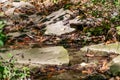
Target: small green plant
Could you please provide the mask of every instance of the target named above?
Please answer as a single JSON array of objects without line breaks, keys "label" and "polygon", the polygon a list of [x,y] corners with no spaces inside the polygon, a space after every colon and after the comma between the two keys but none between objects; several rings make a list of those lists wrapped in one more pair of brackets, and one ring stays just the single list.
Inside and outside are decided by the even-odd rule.
[{"label": "small green plant", "polygon": [[114,3],[117,7],[118,6],[120,5],[120,1],[118,0],[114,0],[113,4]]},{"label": "small green plant", "polygon": [[0,21],[0,46],[4,46],[4,44],[6,39],[6,35],[3,33],[3,29],[5,25],[5,21],[1,20]]},{"label": "small green plant", "polygon": [[26,77],[29,77],[29,68],[27,67],[23,67],[22,69],[15,67],[15,63],[16,61],[12,55],[10,53],[9,58],[11,56],[10,60],[8,61],[4,60],[1,56],[0,69],[0,80],[24,80],[25,79],[26,80]]},{"label": "small green plant", "polygon": [[53,3],[58,3],[58,0],[53,0]]},{"label": "small green plant", "polygon": [[5,21],[1,20],[0,21],[0,32],[2,32],[2,30],[5,25]]},{"label": "small green plant", "polygon": [[92,0],[93,3],[103,3],[103,4],[107,1],[105,0]]},{"label": "small green plant", "polygon": [[116,27],[117,33],[119,36],[120,34],[120,26],[118,26]]},{"label": "small green plant", "polygon": [[64,9],[68,9],[73,5],[69,3],[68,5],[67,3],[64,7]]},{"label": "small green plant", "polygon": [[108,0],[91,0],[92,2],[96,4],[96,3],[100,3],[105,4],[103,3],[109,2],[113,3],[115,6],[119,6],[120,5],[120,1],[118,0],[114,0],[108,1],[110,0],[106,1]]}]

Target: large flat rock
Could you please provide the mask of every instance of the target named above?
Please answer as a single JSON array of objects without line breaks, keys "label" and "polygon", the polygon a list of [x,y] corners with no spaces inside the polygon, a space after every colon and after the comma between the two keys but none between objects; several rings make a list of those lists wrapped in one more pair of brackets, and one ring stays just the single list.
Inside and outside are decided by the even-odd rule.
[{"label": "large flat rock", "polygon": [[61,35],[67,33],[73,32],[75,29],[74,28],[70,28],[70,26],[68,25],[63,25],[65,24],[61,21],[55,23],[50,25],[49,24],[46,28],[46,30],[45,34],[50,35],[54,35],[52,34],[57,35]]},{"label": "large flat rock", "polygon": [[120,71],[120,55],[116,57],[109,63],[108,63],[110,67],[110,72],[113,73],[111,74],[115,76],[119,75]]},{"label": "large flat rock", "polygon": [[59,35],[57,36],[68,33],[75,31],[75,29],[70,27],[69,20],[71,17],[71,15],[75,14],[69,10],[65,10],[62,8],[60,9],[59,10],[54,12],[49,15],[44,19],[43,18],[42,23],[43,21],[46,26],[46,29],[45,34],[48,35]]},{"label": "large flat rock", "polygon": [[103,52],[112,53],[120,54],[120,43],[119,42],[108,44],[100,44],[88,46],[86,46],[80,49],[83,51],[85,51],[89,50],[95,52],[101,52],[99,53]]},{"label": "large flat rock", "polygon": [[0,3],[4,3],[5,2],[9,0],[0,0]]},{"label": "large flat rock", "polygon": [[9,60],[8,54],[10,53],[15,57],[13,58],[18,60],[16,62],[19,64],[32,64],[33,67],[35,63],[36,66],[36,64],[47,65],[57,65],[68,64],[69,62],[69,56],[67,50],[65,49],[61,46],[56,46],[54,47],[40,48],[23,49],[9,51],[4,53],[0,53],[0,54],[5,60]]}]

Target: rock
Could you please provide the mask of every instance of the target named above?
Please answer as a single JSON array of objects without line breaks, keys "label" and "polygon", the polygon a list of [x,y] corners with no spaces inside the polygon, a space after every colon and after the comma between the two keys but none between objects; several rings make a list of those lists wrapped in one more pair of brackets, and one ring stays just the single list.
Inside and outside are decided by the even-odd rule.
[{"label": "rock", "polygon": [[18,32],[13,32],[15,33],[8,33],[7,36],[17,37],[21,35],[22,35],[22,34]]},{"label": "rock", "polygon": [[[22,9],[24,7],[24,8],[27,8],[25,9],[26,10],[26,9],[35,9],[35,7],[31,4],[29,2],[20,1],[20,2],[7,2],[1,8],[4,11],[7,16],[10,16],[13,15],[13,13],[15,13],[14,11],[15,11],[15,9]],[[8,6],[10,6],[9,8]],[[12,7],[11,6],[12,6]],[[20,13],[20,12],[19,12]],[[15,15],[15,14],[14,15]]]},{"label": "rock", "polygon": [[32,23],[38,24],[42,18],[42,16],[37,15],[33,14],[35,15],[29,15],[29,18],[33,20],[34,22]]},{"label": "rock", "polygon": [[115,76],[120,75],[120,55],[116,57],[109,63],[110,69],[111,74]]},{"label": "rock", "polygon": [[12,7],[7,7],[12,5],[11,2],[7,1],[8,2],[5,2],[3,6],[1,6],[2,11],[4,12],[10,8],[14,8]]},{"label": "rock", "polygon": [[82,67],[84,67],[88,65],[88,64],[84,62],[79,65]]},{"label": "rock", "polygon": [[119,12],[115,11],[114,11],[112,15],[111,13],[111,18],[116,18],[119,14]]},{"label": "rock", "polygon": [[25,6],[29,7],[34,8],[34,6],[28,2],[21,1],[19,2],[13,2],[12,5],[14,8],[27,7]]},{"label": "rock", "polygon": [[93,19],[83,19],[75,18],[71,20],[69,20],[69,25],[70,23],[71,27],[78,28],[82,26],[80,25],[86,25],[93,26],[95,22],[94,21]]},{"label": "rock", "polygon": [[71,3],[76,4],[80,3],[81,0],[70,0]]},{"label": "rock", "polygon": [[0,3],[4,3],[5,2],[9,0],[0,0]]},{"label": "rock", "polygon": [[47,26],[46,29],[45,35],[46,34],[47,35],[53,35],[51,34],[57,35],[61,35],[67,33],[73,32],[75,29],[70,27],[68,19],[69,20],[71,17],[71,15],[75,14],[69,10],[65,10],[62,8],[60,9],[59,10],[52,13],[45,18],[40,21],[42,23]]},{"label": "rock", "polygon": [[50,35],[54,34],[55,35],[59,35],[72,32],[76,29],[72,28],[71,29],[69,25],[63,25],[65,24],[61,21],[59,21],[55,23],[47,26],[46,29],[45,34]]},{"label": "rock", "polygon": [[85,51],[89,50],[94,52],[98,52],[97,53],[99,52],[100,53],[104,52],[102,53],[106,52],[109,53],[113,53],[120,54],[120,50],[119,46],[120,48],[120,43],[119,42],[108,44],[102,44],[104,43],[100,44],[88,46],[86,46],[80,49],[83,51]]},{"label": "rock", "polygon": [[11,8],[5,11],[5,15],[9,16],[14,14],[14,12],[15,8]]},{"label": "rock", "polygon": [[69,10],[65,10],[62,8],[60,9],[59,10],[52,13],[45,18],[40,21],[42,23],[47,26],[46,29],[45,33],[46,35],[50,35],[54,34],[55,35],[59,35],[72,32],[76,29],[72,28],[70,28],[69,21],[68,20],[72,17],[70,16],[74,13]]},{"label": "rock", "polygon": [[[94,18],[96,19],[92,18],[80,19],[77,17],[71,20],[69,20],[69,25],[70,23],[71,27],[78,27],[82,25],[87,25],[92,27],[96,27],[96,26],[100,25],[100,23],[104,20],[101,18]],[[98,23],[99,23],[99,24],[98,25]]]},{"label": "rock", "polygon": [[42,3],[44,4],[46,8],[52,5],[54,5],[54,3],[50,0],[46,0]]},{"label": "rock", "polygon": [[120,26],[117,26],[116,29],[118,35],[120,35]]},{"label": "rock", "polygon": [[[46,21],[45,24],[48,25],[52,23],[54,23],[58,21],[64,21],[68,20],[71,16],[70,15],[74,14],[69,10],[65,10],[62,8],[60,9],[59,10],[52,13],[45,18]],[[42,20],[42,22],[43,22],[43,21]]]},{"label": "rock", "polygon": [[85,23],[83,21],[76,18],[71,20],[68,22],[72,25],[80,25]]},{"label": "rock", "polygon": [[57,65],[68,64],[69,62],[69,56],[67,50],[60,46],[56,46],[54,47],[38,48],[26,49],[22,49],[9,51],[4,53],[0,53],[0,55],[4,58],[2,59],[9,60],[8,54],[11,53],[13,55],[14,59],[17,59],[16,63],[20,64],[24,64],[26,65],[28,64],[33,66],[44,65]]}]

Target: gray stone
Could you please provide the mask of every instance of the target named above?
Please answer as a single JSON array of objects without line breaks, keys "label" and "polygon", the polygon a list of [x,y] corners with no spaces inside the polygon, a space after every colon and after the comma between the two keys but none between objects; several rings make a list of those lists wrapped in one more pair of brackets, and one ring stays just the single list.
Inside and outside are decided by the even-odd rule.
[{"label": "gray stone", "polygon": [[[59,9],[59,10],[52,13],[45,18],[49,20],[44,23],[47,25],[48,25],[55,22],[59,21],[63,21],[67,20],[72,16],[69,16],[73,14],[74,13],[69,10],[65,10],[63,8]],[[61,18],[62,18],[62,19],[61,20]]]},{"label": "gray stone", "polygon": [[61,21],[59,21],[53,24],[48,25],[46,28],[45,34],[50,35],[54,34],[55,35],[59,35],[72,32],[76,29],[72,28],[71,29],[69,25],[63,25],[65,24]]},{"label": "gray stone", "polygon": [[100,44],[88,46],[86,46],[80,49],[83,51],[85,51],[89,50],[94,52],[98,52],[103,53],[101,52],[113,53],[120,54],[120,43],[118,42],[114,43],[108,44],[102,44],[104,43]]},{"label": "gray stone", "polygon": [[117,33],[119,36],[120,34],[120,26],[118,26],[116,27]]},{"label": "gray stone", "polygon": [[[100,23],[104,20],[101,18],[91,18],[81,19],[77,17],[71,20],[69,20],[69,25],[70,23],[71,27],[77,27],[76,28],[80,26],[78,25],[85,25],[94,26],[94,27],[99,24],[96,24],[99,22]],[[78,26],[76,26],[76,25],[77,25]]]},{"label": "gray stone", "polygon": [[22,34],[18,32],[13,32],[15,33],[8,33],[7,36],[17,37],[21,35],[22,35]]},{"label": "gray stone", "polygon": [[15,8],[11,8],[5,11],[5,15],[9,16],[14,14],[14,12]]},{"label": "gray stone", "polygon": [[116,11],[114,11],[112,15],[111,13],[111,17],[114,18],[115,18],[120,14]]},{"label": "gray stone", "polygon": [[[11,6],[12,5],[11,2],[7,1],[7,3],[6,1],[2,7],[1,6],[2,11],[6,12],[4,11],[8,10],[8,7],[6,6],[10,5]],[[10,7],[9,6],[9,8],[10,8]]]},{"label": "gray stone", "polygon": [[[43,3],[45,6],[46,7],[48,7],[55,4],[50,0],[45,0]],[[41,3],[41,4],[42,4],[42,3]]]},{"label": "gray stone", "polygon": [[0,3],[4,3],[5,2],[9,0],[0,0]]},{"label": "gray stone", "polygon": [[76,4],[80,3],[81,0],[69,0],[72,2],[70,3]]},{"label": "gray stone", "polygon": [[112,75],[117,76],[115,75],[120,75],[120,55],[116,57],[109,63],[110,69],[111,74],[112,72]]},{"label": "gray stone", "polygon": [[79,25],[83,24],[82,20],[80,20],[77,18],[73,19],[68,22],[71,24],[75,24]]},{"label": "gray stone", "polygon": [[9,60],[9,57],[8,56],[10,52],[14,57],[14,59],[17,59],[16,63],[21,64],[27,64],[25,65],[29,64],[33,66],[40,65],[57,65],[68,64],[69,62],[69,56],[67,50],[60,46],[56,46],[54,47],[40,48],[25,49],[14,50],[3,53],[0,53],[0,55],[4,58],[2,59]]},{"label": "gray stone", "polygon": [[[35,7],[31,4],[28,2],[21,1],[19,2],[9,2],[9,1],[5,3],[1,8],[5,13],[7,16],[19,15],[20,13],[13,12],[16,10],[14,9],[19,9],[24,8],[22,7],[34,9]],[[9,6],[13,6],[8,8],[9,7],[6,7],[9,5]]]},{"label": "gray stone", "polygon": [[34,8],[34,6],[28,2],[21,1],[19,2],[13,2],[12,5],[14,8],[27,7],[25,6],[30,7]]},{"label": "gray stone", "polygon": [[46,35],[50,35],[54,34],[55,35],[59,35],[72,32],[76,29],[72,28],[71,28],[68,20],[70,19],[72,14],[74,13],[69,10],[65,10],[62,8],[60,9],[59,10],[52,13],[45,18],[40,20],[40,22],[47,26],[46,29],[45,35],[46,33]]}]

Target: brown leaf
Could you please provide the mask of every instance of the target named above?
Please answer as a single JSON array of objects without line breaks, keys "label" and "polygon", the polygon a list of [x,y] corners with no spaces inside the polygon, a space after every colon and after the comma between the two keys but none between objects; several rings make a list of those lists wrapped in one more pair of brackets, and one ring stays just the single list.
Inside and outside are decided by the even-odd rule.
[{"label": "brown leaf", "polygon": [[102,64],[102,67],[100,68],[100,72],[104,72],[108,70],[109,68],[107,62],[108,64],[107,60],[104,60]]}]

